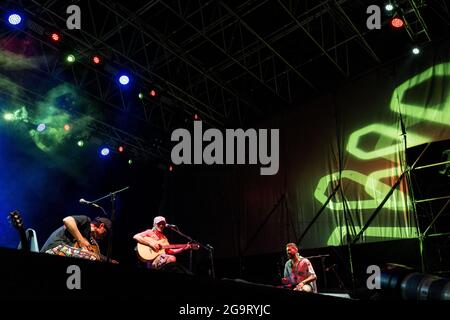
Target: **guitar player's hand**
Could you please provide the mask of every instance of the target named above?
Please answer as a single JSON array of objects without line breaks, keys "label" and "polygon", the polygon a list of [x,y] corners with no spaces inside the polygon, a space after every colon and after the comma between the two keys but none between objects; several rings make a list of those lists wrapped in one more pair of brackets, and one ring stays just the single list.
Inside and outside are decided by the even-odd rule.
[{"label": "guitar player's hand", "polygon": [[148,245],[153,251],[159,251],[161,249],[161,245],[157,243],[153,243],[149,242]]},{"label": "guitar player's hand", "polygon": [[77,242],[80,248],[87,248],[91,245],[87,239],[83,238],[79,239],[78,238]]}]

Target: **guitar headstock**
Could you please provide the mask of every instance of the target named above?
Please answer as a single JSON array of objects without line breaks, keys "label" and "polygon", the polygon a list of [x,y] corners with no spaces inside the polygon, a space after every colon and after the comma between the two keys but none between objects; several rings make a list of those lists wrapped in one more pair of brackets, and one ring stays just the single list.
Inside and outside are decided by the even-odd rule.
[{"label": "guitar headstock", "polygon": [[22,229],[23,227],[24,226],[22,217],[19,211],[17,210],[16,210],[9,213],[8,218],[13,227],[17,229]]}]

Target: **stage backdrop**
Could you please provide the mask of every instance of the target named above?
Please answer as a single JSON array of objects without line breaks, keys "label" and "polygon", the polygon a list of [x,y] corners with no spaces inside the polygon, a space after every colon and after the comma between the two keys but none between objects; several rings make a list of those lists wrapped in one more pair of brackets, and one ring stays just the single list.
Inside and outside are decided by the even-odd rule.
[{"label": "stage backdrop", "polygon": [[[447,43],[430,48],[421,56],[409,56],[355,80],[334,92],[312,102],[279,111],[280,115],[254,125],[253,128],[280,128],[280,170],[276,176],[259,176],[259,166],[192,166],[177,167],[171,180],[171,192],[166,207],[175,218],[177,224],[191,225],[190,232],[215,245],[218,256],[234,256],[283,251],[285,242],[300,240],[301,248],[314,248],[346,244],[348,232],[354,238],[386,197],[404,169],[405,143],[407,148],[450,138],[450,57]],[[406,181],[402,179],[400,184],[388,198],[360,240],[366,242],[416,237],[416,225]],[[305,235],[305,230],[334,191],[337,190]]]}]

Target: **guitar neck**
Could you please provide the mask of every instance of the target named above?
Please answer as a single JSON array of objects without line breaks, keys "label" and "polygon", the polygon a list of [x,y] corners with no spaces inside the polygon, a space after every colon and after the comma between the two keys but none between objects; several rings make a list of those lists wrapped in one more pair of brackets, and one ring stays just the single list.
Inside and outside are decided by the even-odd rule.
[{"label": "guitar neck", "polygon": [[186,247],[186,244],[176,244],[172,245],[164,245],[163,244],[162,249],[175,249],[182,248]]}]

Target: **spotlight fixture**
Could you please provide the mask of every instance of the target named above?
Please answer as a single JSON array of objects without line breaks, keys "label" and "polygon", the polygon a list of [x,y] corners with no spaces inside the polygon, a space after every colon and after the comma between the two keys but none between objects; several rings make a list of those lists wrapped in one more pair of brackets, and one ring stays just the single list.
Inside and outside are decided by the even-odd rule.
[{"label": "spotlight fixture", "polygon": [[110,149],[106,147],[105,147],[101,149],[100,154],[104,157],[108,156],[110,152]]},{"label": "spotlight fixture", "polygon": [[76,59],[74,55],[73,54],[69,54],[68,56],[67,54],[66,61],[70,63],[76,62],[75,61]]},{"label": "spotlight fixture", "polygon": [[418,55],[420,53],[420,49],[418,47],[414,47],[412,50],[412,52],[414,55]]},{"label": "spotlight fixture", "polygon": [[51,40],[55,42],[58,42],[61,38],[59,34],[57,33],[52,33],[51,36]]},{"label": "spotlight fixture", "polygon": [[8,16],[8,22],[12,25],[16,26],[20,24],[22,22],[22,18],[19,14],[15,13],[13,13]]},{"label": "spotlight fixture", "polygon": [[123,74],[119,76],[119,83],[124,86],[129,84],[130,80],[130,78],[126,75]]},{"label": "spotlight fixture", "polygon": [[95,64],[99,64],[101,63],[101,59],[98,55],[94,55],[92,58],[93,63]]},{"label": "spotlight fixture", "polygon": [[43,123],[42,123],[37,126],[37,130],[38,132],[42,132],[46,129],[46,125]]},{"label": "spotlight fixture", "polygon": [[385,9],[386,11],[390,11],[394,10],[394,8],[393,4],[389,3],[385,5]]},{"label": "spotlight fixture", "polygon": [[10,112],[6,113],[3,116],[4,120],[9,121],[15,120],[14,119],[14,114],[12,113],[8,113]]},{"label": "spotlight fixture", "polygon": [[397,16],[398,17],[394,17],[391,21],[391,24],[393,27],[399,29],[397,28],[402,28],[404,25],[404,21],[402,19]]}]

